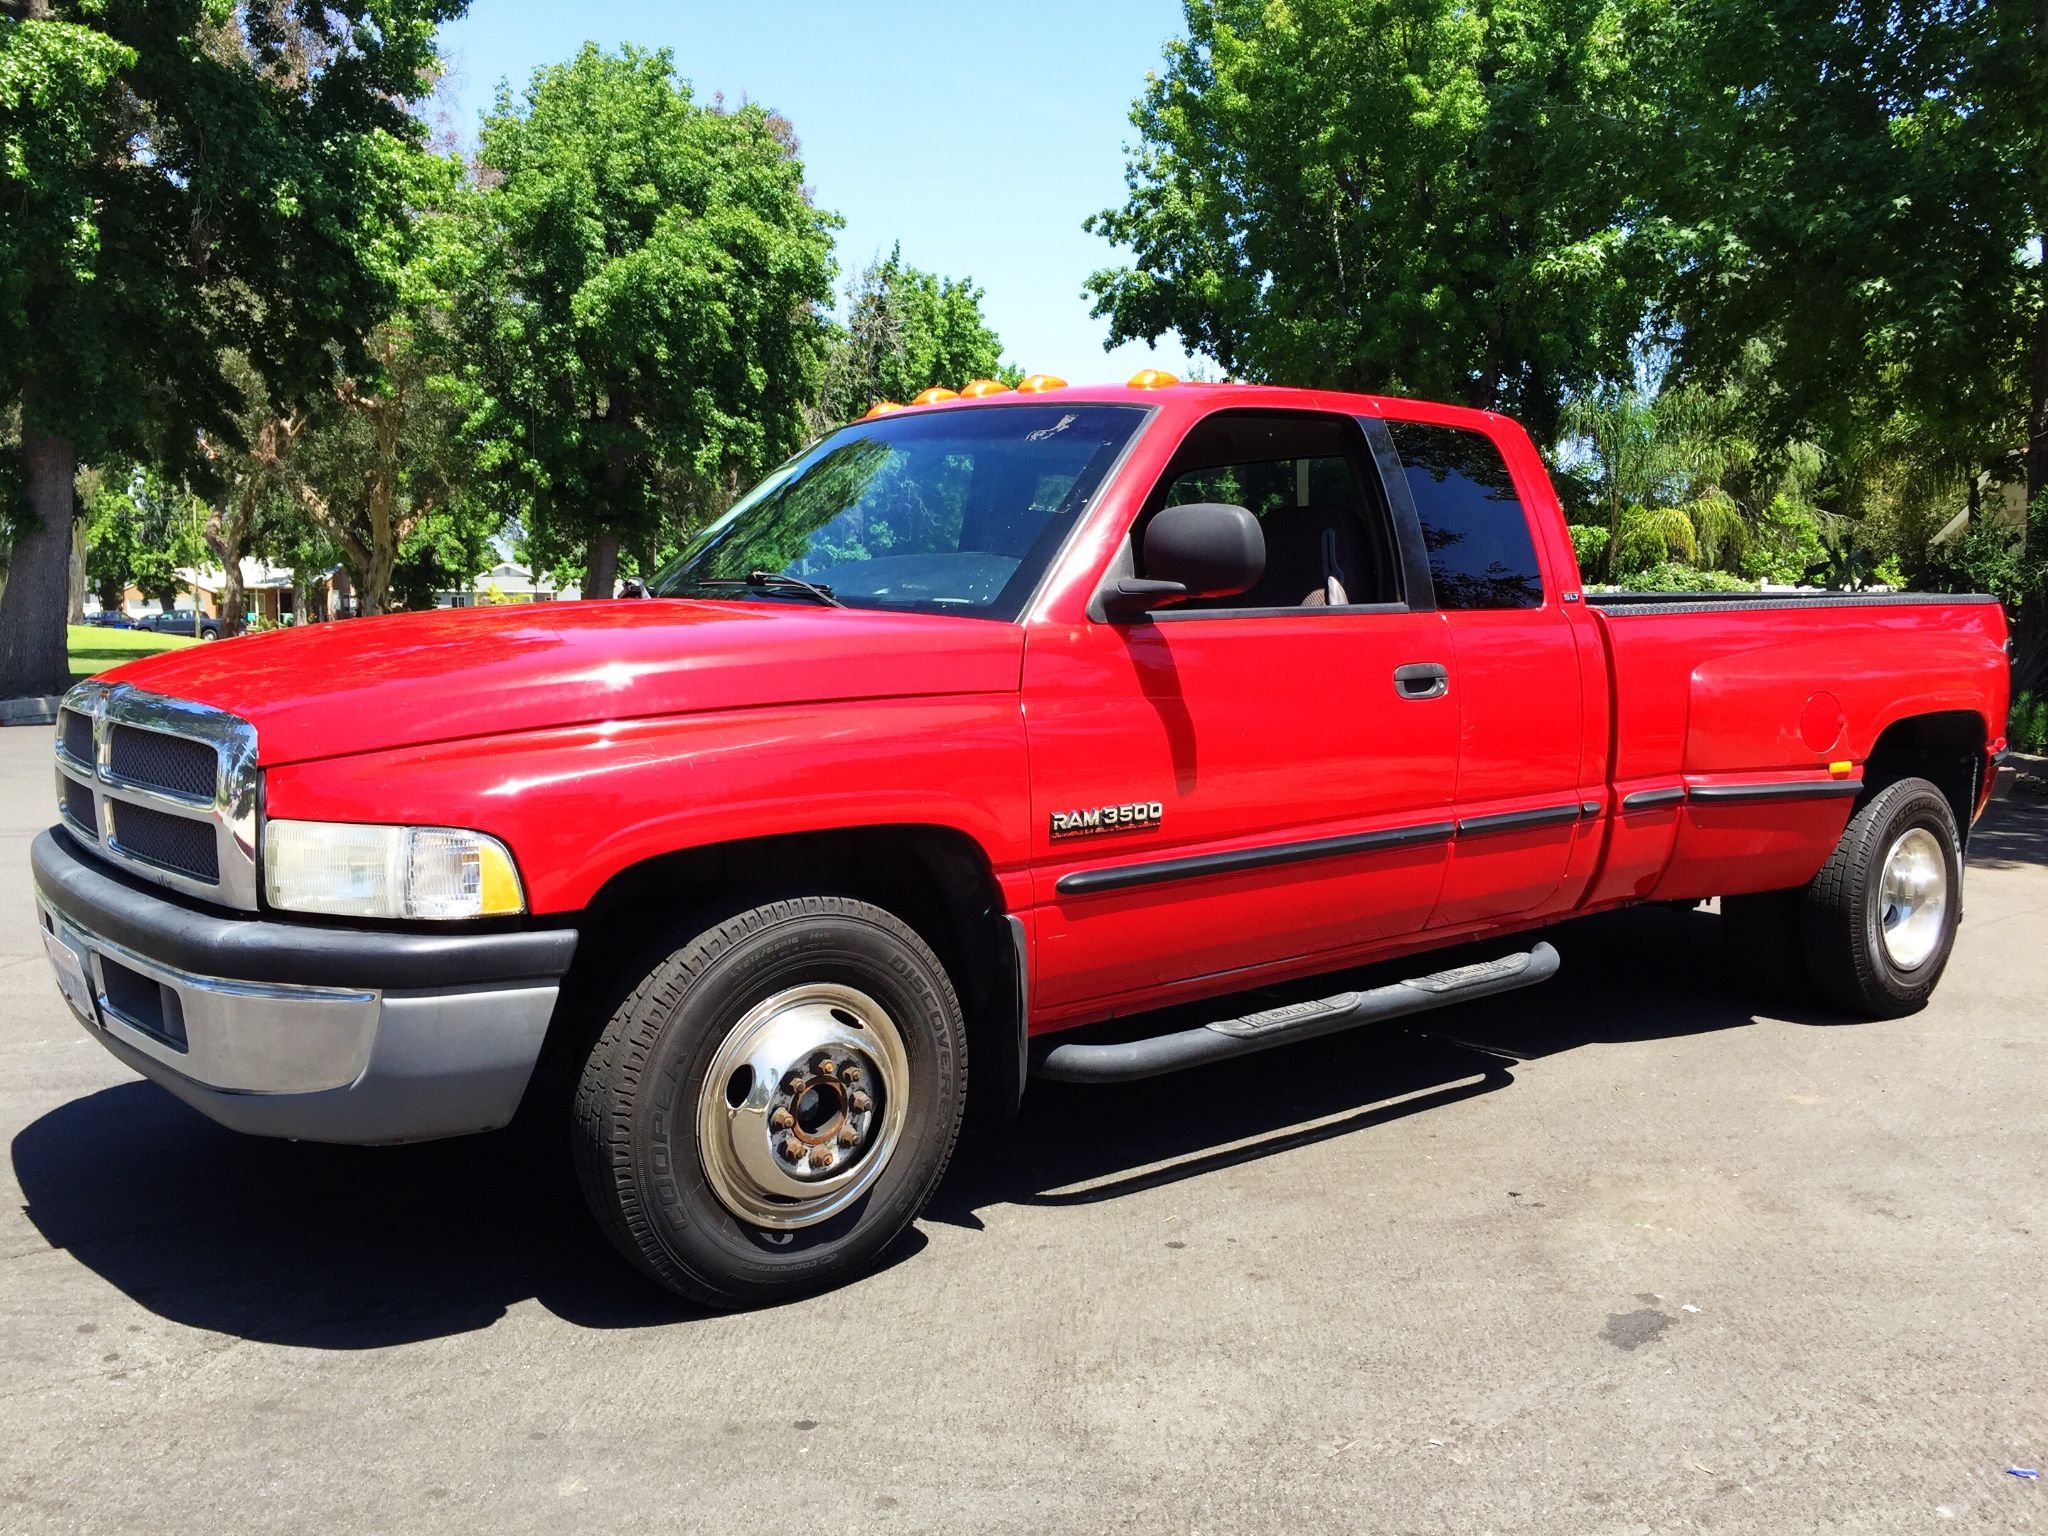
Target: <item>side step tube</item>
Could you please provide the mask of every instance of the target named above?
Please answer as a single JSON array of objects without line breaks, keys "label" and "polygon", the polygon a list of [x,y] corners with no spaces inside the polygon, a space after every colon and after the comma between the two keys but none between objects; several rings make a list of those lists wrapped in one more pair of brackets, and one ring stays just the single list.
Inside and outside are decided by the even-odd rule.
[{"label": "side step tube", "polygon": [[1552,945],[1540,941],[1526,952],[1404,980],[1361,992],[1348,992],[1127,1042],[1088,1043],[1047,1036],[1032,1045],[1033,1075],[1059,1081],[1089,1083],[1130,1081],[1231,1058],[1369,1023],[1394,1019],[1532,985],[1554,976],[1560,961]]}]

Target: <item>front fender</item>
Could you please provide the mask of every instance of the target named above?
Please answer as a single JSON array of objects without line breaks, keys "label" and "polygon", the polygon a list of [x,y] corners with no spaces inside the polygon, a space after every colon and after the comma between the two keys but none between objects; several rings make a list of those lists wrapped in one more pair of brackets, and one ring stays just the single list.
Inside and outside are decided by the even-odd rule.
[{"label": "front fender", "polygon": [[265,807],[268,817],[461,826],[499,837],[513,852],[534,914],[577,912],[615,875],[649,858],[715,843],[853,826],[919,824],[958,830],[980,846],[999,878],[1022,875],[1028,856],[1029,799],[1024,733],[1017,696],[1008,693],[817,704],[618,722],[500,735],[291,764],[265,772]]}]

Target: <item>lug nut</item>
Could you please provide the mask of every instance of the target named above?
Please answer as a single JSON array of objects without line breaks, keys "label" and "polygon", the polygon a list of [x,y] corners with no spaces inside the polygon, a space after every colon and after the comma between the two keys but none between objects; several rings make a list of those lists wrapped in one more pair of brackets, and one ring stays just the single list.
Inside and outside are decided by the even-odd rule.
[{"label": "lug nut", "polygon": [[794,1117],[786,1107],[776,1110],[771,1117],[771,1126],[778,1130],[790,1130],[795,1124]]},{"label": "lug nut", "polygon": [[864,1113],[870,1108],[872,1102],[869,1095],[864,1092],[856,1092],[851,1097],[851,1107],[855,1113]]},{"label": "lug nut", "polygon": [[810,1166],[814,1169],[822,1169],[829,1168],[835,1160],[835,1153],[828,1147],[817,1147],[811,1151],[809,1158]]},{"label": "lug nut", "polygon": [[858,1065],[850,1064],[845,1069],[843,1075],[845,1081],[849,1083],[858,1083],[862,1078],[862,1070]]},{"label": "lug nut", "polygon": [[792,1071],[784,1081],[783,1086],[785,1091],[793,1095],[799,1093],[804,1085],[804,1078],[800,1072]]},{"label": "lug nut", "polygon": [[858,1134],[851,1125],[843,1125],[836,1136],[840,1146],[851,1147],[858,1141]]},{"label": "lug nut", "polygon": [[833,1077],[838,1071],[837,1065],[829,1056],[818,1063],[818,1070],[822,1076]]},{"label": "lug nut", "polygon": [[793,1163],[801,1161],[804,1150],[801,1144],[792,1137],[782,1143],[779,1149],[782,1156],[787,1160]]}]

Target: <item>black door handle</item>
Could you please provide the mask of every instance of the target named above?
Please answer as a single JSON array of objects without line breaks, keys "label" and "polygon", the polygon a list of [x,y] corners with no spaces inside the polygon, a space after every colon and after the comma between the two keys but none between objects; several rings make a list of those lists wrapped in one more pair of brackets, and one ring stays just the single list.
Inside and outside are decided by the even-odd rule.
[{"label": "black door handle", "polygon": [[1407,700],[1427,700],[1447,695],[1449,687],[1448,670],[1444,665],[1435,663],[1413,663],[1396,666],[1393,675],[1397,696]]}]

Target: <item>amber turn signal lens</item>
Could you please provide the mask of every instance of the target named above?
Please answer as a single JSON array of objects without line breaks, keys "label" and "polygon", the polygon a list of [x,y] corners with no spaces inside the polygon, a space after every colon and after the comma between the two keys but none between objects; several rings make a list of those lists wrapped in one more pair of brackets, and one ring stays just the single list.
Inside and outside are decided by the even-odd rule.
[{"label": "amber turn signal lens", "polygon": [[1175,376],[1162,370],[1151,368],[1145,368],[1132,375],[1127,382],[1128,387],[1136,389],[1156,389],[1177,385],[1179,381]]},{"label": "amber turn signal lens", "polygon": [[965,386],[959,393],[964,398],[978,398],[1008,392],[1010,388],[996,380],[985,378],[977,378]]},{"label": "amber turn signal lens", "polygon": [[1033,393],[1059,389],[1067,387],[1067,381],[1060,377],[1043,373],[1035,373],[1026,377],[1017,387],[1018,392]]},{"label": "amber turn signal lens", "polygon": [[927,405],[959,397],[959,392],[939,386],[933,386],[917,394],[911,403],[915,405]]},{"label": "amber turn signal lens", "polygon": [[873,404],[861,419],[866,420],[886,415],[904,408],[901,403],[887,400],[882,400]]}]

